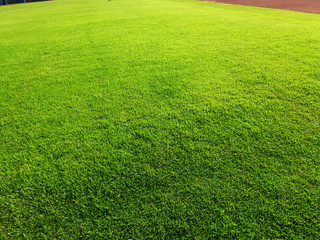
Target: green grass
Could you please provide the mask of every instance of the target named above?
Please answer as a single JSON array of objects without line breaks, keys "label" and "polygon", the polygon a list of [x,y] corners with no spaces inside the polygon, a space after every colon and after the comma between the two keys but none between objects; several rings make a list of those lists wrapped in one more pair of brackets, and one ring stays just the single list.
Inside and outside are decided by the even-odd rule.
[{"label": "green grass", "polygon": [[318,239],[320,231],[320,15],[278,10],[185,0],[59,0],[0,7],[0,239],[250,239]]}]

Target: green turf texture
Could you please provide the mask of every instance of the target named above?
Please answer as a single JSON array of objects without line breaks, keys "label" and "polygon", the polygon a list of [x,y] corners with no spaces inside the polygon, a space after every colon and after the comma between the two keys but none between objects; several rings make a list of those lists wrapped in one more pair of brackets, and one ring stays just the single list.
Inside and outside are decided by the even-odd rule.
[{"label": "green turf texture", "polygon": [[320,15],[296,12],[186,0],[58,0],[0,7],[0,239],[318,239],[320,231]]}]

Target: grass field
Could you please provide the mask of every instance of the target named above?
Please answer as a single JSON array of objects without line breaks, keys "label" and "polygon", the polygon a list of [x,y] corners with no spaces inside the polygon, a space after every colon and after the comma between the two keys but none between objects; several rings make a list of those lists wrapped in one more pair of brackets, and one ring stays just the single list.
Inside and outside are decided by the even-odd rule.
[{"label": "grass field", "polygon": [[58,0],[0,7],[0,239],[251,239],[318,239],[320,231],[320,15],[278,10],[185,0]]}]

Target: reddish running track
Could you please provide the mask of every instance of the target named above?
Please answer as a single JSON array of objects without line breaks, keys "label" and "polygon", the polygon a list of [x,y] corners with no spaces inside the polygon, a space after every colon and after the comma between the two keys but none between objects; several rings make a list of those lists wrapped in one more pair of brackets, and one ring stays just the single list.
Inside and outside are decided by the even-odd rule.
[{"label": "reddish running track", "polygon": [[203,1],[209,1],[223,3],[244,5],[262,7],[280,9],[284,9],[297,11],[313,13],[320,13],[320,0],[200,0]]}]

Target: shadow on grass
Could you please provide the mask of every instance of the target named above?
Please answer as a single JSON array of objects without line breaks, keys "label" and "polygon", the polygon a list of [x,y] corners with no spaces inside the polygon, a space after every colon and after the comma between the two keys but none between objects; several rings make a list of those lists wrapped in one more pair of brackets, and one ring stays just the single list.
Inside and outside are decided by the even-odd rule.
[{"label": "shadow on grass", "polygon": [[40,2],[53,1],[51,0],[0,0],[0,6],[10,5],[17,4],[22,4],[29,3]]}]

